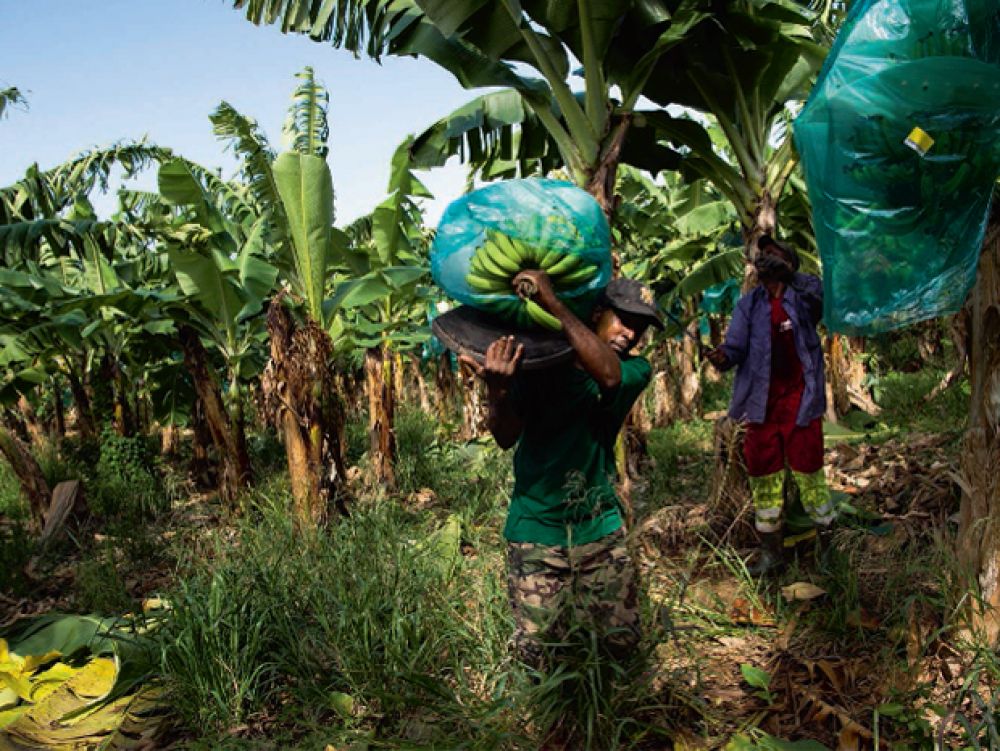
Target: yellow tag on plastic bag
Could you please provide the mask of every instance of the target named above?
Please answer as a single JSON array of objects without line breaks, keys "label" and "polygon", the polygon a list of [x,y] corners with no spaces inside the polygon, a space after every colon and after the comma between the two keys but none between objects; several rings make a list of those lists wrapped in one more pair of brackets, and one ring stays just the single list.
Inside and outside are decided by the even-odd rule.
[{"label": "yellow tag on plastic bag", "polygon": [[934,139],[919,127],[914,127],[905,140],[904,143],[922,156],[924,156],[930,150],[934,143]]}]

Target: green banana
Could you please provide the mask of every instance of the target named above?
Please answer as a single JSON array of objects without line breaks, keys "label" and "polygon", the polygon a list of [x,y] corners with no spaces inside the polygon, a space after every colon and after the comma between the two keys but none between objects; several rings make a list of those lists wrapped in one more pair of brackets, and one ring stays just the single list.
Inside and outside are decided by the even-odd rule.
[{"label": "green banana", "polygon": [[525,299],[524,309],[534,322],[540,326],[555,331],[562,331],[562,322],[531,299]]},{"label": "green banana", "polygon": [[493,264],[502,269],[505,274],[509,275],[513,275],[517,273],[521,270],[518,261],[513,258],[510,254],[504,252],[497,242],[497,235],[490,235],[483,247],[476,253],[485,255]]},{"label": "green banana", "polygon": [[579,285],[592,279],[598,272],[598,267],[592,264],[587,264],[580,268],[555,280],[556,286],[567,288]]},{"label": "green banana", "polygon": [[547,269],[547,273],[553,278],[558,277],[571,272],[577,268],[582,262],[581,256],[567,254],[558,262]]},{"label": "green banana", "polygon": [[484,270],[493,276],[507,281],[514,274],[493,261],[491,256],[486,250],[487,246],[485,245],[476,251],[475,255]]},{"label": "green banana", "polygon": [[550,268],[556,264],[564,255],[562,251],[553,249],[547,252],[540,260],[540,267],[548,273],[551,273]]},{"label": "green banana", "polygon": [[490,292],[494,293],[499,292],[510,293],[512,290],[509,280],[499,279],[492,277],[485,277],[470,271],[466,276],[466,280],[471,287],[481,292]]},{"label": "green banana", "polygon": [[493,237],[496,243],[498,250],[521,270],[524,266],[524,262],[528,259],[526,255],[528,246],[519,242],[508,236],[502,233],[494,233]]}]

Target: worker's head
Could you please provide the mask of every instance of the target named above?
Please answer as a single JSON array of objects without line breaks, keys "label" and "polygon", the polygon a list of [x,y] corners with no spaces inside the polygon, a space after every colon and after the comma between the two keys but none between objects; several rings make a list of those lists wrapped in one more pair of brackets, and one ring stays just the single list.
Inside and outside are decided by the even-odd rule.
[{"label": "worker's head", "polygon": [[779,257],[786,261],[791,267],[793,271],[798,271],[800,266],[800,259],[797,252],[791,247],[776,241],[771,235],[765,234],[758,239],[757,244],[758,252],[762,255],[774,255]]},{"label": "worker's head", "polygon": [[594,312],[593,322],[595,331],[599,337],[620,355],[628,353],[638,342],[650,325],[662,330],[663,326],[651,289],[636,280],[620,278],[611,280]]}]

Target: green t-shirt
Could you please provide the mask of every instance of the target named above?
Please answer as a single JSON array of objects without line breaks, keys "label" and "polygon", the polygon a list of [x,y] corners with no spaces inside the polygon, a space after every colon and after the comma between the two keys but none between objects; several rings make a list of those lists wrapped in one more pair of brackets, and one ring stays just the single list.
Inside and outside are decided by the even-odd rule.
[{"label": "green t-shirt", "polygon": [[524,428],[514,456],[515,483],[504,533],[508,541],[558,546],[587,544],[615,531],[622,526],[620,502],[614,488],[616,473],[614,450],[617,435],[631,407],[651,379],[651,366],[644,357],[627,357],[621,361],[621,382],[616,389],[602,394],[596,382],[583,370],[571,364],[558,369],[524,373],[517,378],[511,391],[511,405],[524,420]]}]

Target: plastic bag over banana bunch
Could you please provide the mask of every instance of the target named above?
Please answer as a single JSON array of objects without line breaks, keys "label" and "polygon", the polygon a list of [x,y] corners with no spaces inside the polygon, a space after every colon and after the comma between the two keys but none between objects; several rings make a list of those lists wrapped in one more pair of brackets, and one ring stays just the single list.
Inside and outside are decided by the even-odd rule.
[{"label": "plastic bag over banana bunch", "polygon": [[611,277],[610,231],[603,211],[592,196],[568,182],[530,177],[491,184],[457,199],[448,206],[439,224],[431,252],[431,276],[449,296],[465,305],[434,320],[434,331],[450,347],[467,349],[474,355],[481,354],[493,337],[514,333],[526,347],[525,367],[539,366],[559,360],[571,350],[558,332],[562,325],[529,296],[514,290],[513,279],[523,269],[543,269],[549,274],[558,297],[579,316],[586,318]]},{"label": "plastic bag over banana bunch", "polygon": [[807,103],[794,124],[795,143],[802,158],[824,272],[826,325],[833,330],[855,334],[877,333],[959,310],[975,278],[977,262],[985,231],[993,185],[1000,173],[1000,8],[996,0],[859,0],[851,9]]}]

